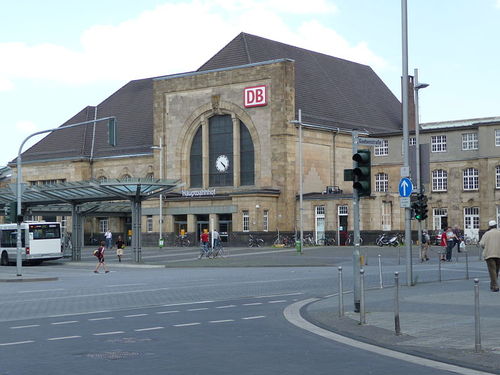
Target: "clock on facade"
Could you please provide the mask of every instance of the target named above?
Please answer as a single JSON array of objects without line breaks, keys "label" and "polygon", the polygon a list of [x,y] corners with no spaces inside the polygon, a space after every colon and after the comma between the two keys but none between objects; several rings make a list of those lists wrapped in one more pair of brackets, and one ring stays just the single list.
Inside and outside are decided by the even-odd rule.
[{"label": "clock on facade", "polygon": [[219,156],[218,156],[215,163],[216,169],[220,172],[225,172],[228,170],[229,166],[229,160],[227,156],[225,155],[221,155]]}]

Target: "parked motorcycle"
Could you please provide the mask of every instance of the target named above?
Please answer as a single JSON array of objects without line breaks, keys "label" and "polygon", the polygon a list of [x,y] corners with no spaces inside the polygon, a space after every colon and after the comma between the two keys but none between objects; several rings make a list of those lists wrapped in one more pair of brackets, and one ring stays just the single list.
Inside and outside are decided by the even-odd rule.
[{"label": "parked motorcycle", "polygon": [[384,233],[380,235],[379,235],[377,239],[376,240],[376,244],[381,247],[386,246],[395,246],[393,247],[399,246],[399,242],[398,237],[397,235],[391,235],[389,236]]}]

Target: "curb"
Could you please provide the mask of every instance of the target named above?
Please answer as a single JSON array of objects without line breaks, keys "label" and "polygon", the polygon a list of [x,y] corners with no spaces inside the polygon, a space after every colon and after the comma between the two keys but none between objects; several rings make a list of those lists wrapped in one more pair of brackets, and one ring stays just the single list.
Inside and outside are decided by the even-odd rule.
[{"label": "curb", "polygon": [[48,281],[55,281],[59,280],[59,277],[22,277],[18,278],[14,278],[4,279],[0,278],[0,282],[29,282]]}]

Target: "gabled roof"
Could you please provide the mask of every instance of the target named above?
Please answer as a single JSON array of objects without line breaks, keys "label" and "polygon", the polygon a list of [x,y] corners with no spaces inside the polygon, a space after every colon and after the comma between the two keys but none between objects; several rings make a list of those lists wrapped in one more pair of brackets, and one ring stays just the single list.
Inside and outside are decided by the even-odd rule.
[{"label": "gabled roof", "polygon": [[153,87],[152,78],[130,81],[97,106],[87,106],[61,126],[115,115],[118,126],[117,137],[117,147],[111,147],[107,142],[107,128],[106,123],[100,123],[95,126],[95,135],[93,131],[93,124],[84,125],[51,133],[23,153],[23,162],[29,161],[62,160],[66,159],[72,160],[92,157],[96,158],[132,155],[150,154],[153,140]]},{"label": "gabled roof", "polygon": [[203,71],[285,58],[294,60],[296,65],[296,110],[301,109],[303,122],[350,129],[367,130],[374,133],[400,130],[402,126],[401,104],[394,95],[369,66],[364,65],[304,49],[245,33],[241,33],[197,70]]}]

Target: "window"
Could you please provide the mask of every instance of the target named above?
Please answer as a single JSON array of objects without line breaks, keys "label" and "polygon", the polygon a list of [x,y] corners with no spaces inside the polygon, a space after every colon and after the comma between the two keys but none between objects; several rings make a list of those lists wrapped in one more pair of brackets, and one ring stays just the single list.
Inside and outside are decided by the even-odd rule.
[{"label": "window", "polygon": [[434,230],[438,230],[446,228],[448,226],[447,219],[447,208],[434,208],[433,211],[433,228]]},{"label": "window", "polygon": [[[209,186],[233,186],[233,124],[231,115],[221,115],[219,116],[214,116],[209,119]],[[218,169],[217,170],[216,161],[223,154],[229,163],[222,171]]]},{"label": "window", "polygon": [[375,177],[375,191],[378,192],[387,192],[388,190],[388,175],[385,173],[377,173]]},{"label": "window", "polygon": [[468,168],[463,171],[463,189],[466,190],[478,190],[479,186],[478,185],[479,176],[478,169],[474,168]]},{"label": "window", "polygon": [[441,135],[437,136],[431,136],[431,151],[434,152],[446,152],[447,148],[447,144],[446,135]]},{"label": "window", "polygon": [[202,187],[203,172],[202,171],[202,127],[200,126],[197,131],[195,135],[191,146],[190,157],[190,187]]},{"label": "window", "polygon": [[240,185],[254,185],[254,149],[253,144],[250,133],[247,127],[240,121]]},{"label": "window", "polygon": [[325,239],[325,206],[316,206],[315,209],[315,243],[318,244],[323,244]]},{"label": "window", "polygon": [[495,130],[495,146],[500,146],[500,129],[496,129],[498,130]]},{"label": "window", "polygon": [[146,229],[148,233],[154,232],[153,231],[153,217],[152,215],[148,215],[146,219]]},{"label": "window", "polygon": [[348,206],[346,205],[340,205],[342,206],[338,206],[338,214],[339,216],[343,216],[348,215]]},{"label": "window", "polygon": [[99,218],[99,229],[100,233],[104,233],[108,230],[109,226],[109,219],[107,218]]},{"label": "window", "polygon": [[249,212],[248,210],[244,210],[242,211],[243,219],[243,232],[248,232],[250,229],[250,221]]},{"label": "window", "polygon": [[374,151],[374,155],[377,156],[387,156],[389,153],[388,140],[382,140],[382,141],[381,145],[379,145],[375,146]]},{"label": "window", "polygon": [[496,189],[500,189],[500,165],[499,165],[497,166],[496,167]]},{"label": "window", "polygon": [[264,210],[263,213],[263,230],[267,232],[269,229],[269,210]]},{"label": "window", "polygon": [[440,170],[436,170],[432,171],[432,191],[447,191],[447,171],[439,169]]},{"label": "window", "polygon": [[466,134],[462,134],[462,150],[477,150],[478,148],[478,134],[476,133],[464,133]]}]

